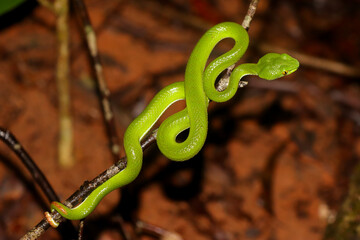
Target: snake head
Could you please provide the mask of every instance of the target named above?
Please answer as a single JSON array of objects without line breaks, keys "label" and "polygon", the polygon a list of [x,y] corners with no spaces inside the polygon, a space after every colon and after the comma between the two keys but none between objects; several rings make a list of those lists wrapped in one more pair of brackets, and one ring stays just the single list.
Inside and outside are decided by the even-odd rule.
[{"label": "snake head", "polygon": [[273,80],[290,74],[294,72],[298,69],[299,65],[299,61],[292,57],[287,54],[269,53],[260,58],[260,59],[257,64],[258,70],[258,76],[261,78],[268,80]]}]

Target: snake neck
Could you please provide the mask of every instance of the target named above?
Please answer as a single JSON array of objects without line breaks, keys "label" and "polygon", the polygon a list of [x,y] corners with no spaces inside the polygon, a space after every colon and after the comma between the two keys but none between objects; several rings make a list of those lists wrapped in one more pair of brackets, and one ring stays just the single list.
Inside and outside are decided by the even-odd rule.
[{"label": "snake neck", "polygon": [[224,102],[230,100],[236,93],[239,87],[239,83],[241,82],[243,77],[249,75],[258,75],[259,69],[258,65],[257,64],[245,63],[247,64],[242,64],[236,67],[232,72],[230,76],[230,79],[226,85],[225,81],[226,80],[225,78],[224,82],[219,82],[218,86],[215,92],[215,94],[213,93],[210,95],[209,93],[208,96],[212,101],[219,102]]},{"label": "snake neck", "polygon": [[233,72],[233,74],[235,74],[238,81],[242,81],[241,80],[244,76],[251,75],[258,75],[259,71],[259,68],[257,64],[253,63],[244,63],[246,64],[242,64],[235,68],[235,69]]},{"label": "snake neck", "polygon": [[245,86],[248,82],[245,80],[243,80],[244,77],[249,75],[253,75],[258,76],[260,70],[258,64],[250,63],[240,64],[237,68],[236,67],[230,77],[230,80],[229,87],[235,88],[233,90],[234,93],[237,90],[237,88]]}]

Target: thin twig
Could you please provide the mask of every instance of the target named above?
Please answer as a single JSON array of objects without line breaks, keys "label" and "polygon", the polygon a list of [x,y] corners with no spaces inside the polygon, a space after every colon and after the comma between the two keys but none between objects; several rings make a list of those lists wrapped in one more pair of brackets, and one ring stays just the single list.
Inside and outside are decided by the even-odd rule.
[{"label": "thin twig", "polygon": [[301,64],[313,68],[323,70],[333,73],[339,74],[343,76],[358,78],[360,77],[360,71],[358,67],[354,67],[338,62],[325,59],[304,54],[272,45],[266,43],[259,45],[259,49],[263,52],[268,52],[269,49],[276,52],[288,52],[292,56],[297,59],[298,59]]},{"label": "thin twig", "polygon": [[35,163],[27,152],[22,146],[12,133],[8,130],[0,128],[0,140],[2,140],[19,158],[29,171],[35,181],[39,186],[42,190],[49,201],[49,202],[54,201],[58,201],[59,198],[50,184],[45,176]]},{"label": "thin twig", "polygon": [[246,15],[243,22],[242,21],[242,26],[247,30],[249,29],[250,25],[251,22],[256,11],[259,0],[252,0],[250,4]]},{"label": "thin twig", "polygon": [[149,235],[153,236],[162,240],[183,240],[183,238],[178,234],[174,232],[172,232],[158,226],[153,225],[143,221],[138,220],[136,223],[136,229],[138,234],[142,234],[145,233]]},{"label": "thin twig", "polygon": [[56,28],[58,47],[58,51],[56,71],[56,80],[58,93],[59,115],[59,131],[58,154],[59,164],[64,167],[72,166],[74,162],[73,155],[73,136],[72,123],[70,109],[69,77],[69,52],[68,47],[69,43],[68,22],[68,15],[69,9],[68,4],[68,0],[57,0],[53,3],[48,0],[38,0],[39,3],[53,12],[56,16]]},{"label": "thin twig", "polygon": [[[43,173],[20,143],[10,131],[2,128],[0,128],[0,140],[2,140],[19,158],[28,170],[32,176],[36,183],[44,193],[49,202],[56,201],[60,201],[58,196]],[[34,232],[29,234],[34,234],[39,237],[49,227],[47,221],[43,221],[38,224],[38,227],[34,228]],[[71,224],[68,226],[73,228],[68,230],[75,232],[75,228]],[[34,239],[36,238],[31,238]]]},{"label": "thin twig", "polygon": [[[71,208],[77,204],[78,204],[79,200],[84,198],[89,195],[92,191],[98,187],[103,183],[112,177],[120,172],[125,169],[126,165],[126,157],[124,157],[118,161],[118,162],[89,182],[85,182],[80,188],[80,189],[73,194],[63,203],[67,206]],[[44,220],[41,222],[27,234],[20,239],[25,240],[35,239],[41,235],[34,238],[34,232],[44,232],[41,230],[36,229],[40,227],[48,228],[50,224],[45,224],[44,227],[42,223]],[[156,138],[156,130],[143,140],[142,146],[143,150],[150,145],[155,142]],[[64,221],[60,214],[56,212],[52,212],[51,215],[56,222],[60,222]],[[258,0],[253,0],[249,6],[254,6],[254,2],[258,2]]]},{"label": "thin twig", "polygon": [[104,116],[105,124],[108,135],[109,136],[111,151],[115,162],[119,160],[120,143],[119,138],[117,134],[115,121],[111,103],[109,99],[110,97],[110,92],[107,87],[102,68],[100,57],[98,52],[97,45],[96,36],[89,17],[85,6],[82,0],[73,0],[76,11],[80,16],[86,38],[87,47],[88,47],[91,58],[94,65],[93,68],[95,72],[95,77],[96,83],[100,97],[100,102]]},{"label": "thin twig", "polygon": [[64,167],[69,167],[74,164],[73,153],[73,136],[72,123],[70,109],[69,77],[69,47],[68,49],[69,41],[68,18],[69,7],[68,4],[68,0],[57,0],[54,4],[57,18],[56,23],[56,27],[58,46],[58,56],[56,72],[56,78],[58,90],[59,116],[60,125],[59,126],[59,139],[58,148],[59,164]]},{"label": "thin twig", "polygon": [[83,238],[84,224],[84,220],[81,220],[79,224],[79,225],[78,240],[82,240]]},{"label": "thin twig", "polygon": [[118,214],[111,218],[112,223],[116,224],[115,225],[115,228],[119,231],[121,235],[124,240],[135,240],[135,238],[131,236],[131,235],[128,230],[127,232],[125,227],[125,222],[123,218],[123,217]]},{"label": "thin twig", "polygon": [[50,224],[44,219],[42,219],[36,226],[23,236],[20,240],[34,240],[38,238],[43,234],[47,231],[46,230],[50,228]]}]

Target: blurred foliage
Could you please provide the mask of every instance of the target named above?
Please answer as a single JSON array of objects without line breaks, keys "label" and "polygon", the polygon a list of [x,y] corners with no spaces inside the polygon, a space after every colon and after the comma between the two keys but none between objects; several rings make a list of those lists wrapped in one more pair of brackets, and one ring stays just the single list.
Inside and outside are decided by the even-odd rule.
[{"label": "blurred foliage", "polygon": [[1,0],[0,3],[0,15],[2,15],[10,11],[15,8],[21,4],[25,1],[27,0]]}]

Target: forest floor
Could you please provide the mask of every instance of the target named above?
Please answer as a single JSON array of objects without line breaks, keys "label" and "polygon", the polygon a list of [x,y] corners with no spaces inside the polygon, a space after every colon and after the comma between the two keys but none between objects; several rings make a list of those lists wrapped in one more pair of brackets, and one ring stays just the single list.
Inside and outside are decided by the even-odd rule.
[{"label": "forest floor", "polygon": [[[297,72],[283,79],[269,82],[253,77],[247,78],[250,84],[238,91],[237,97],[226,103],[211,103],[209,109],[209,134],[204,148],[194,159],[179,163],[171,162],[161,155],[155,144],[145,152],[142,172],[136,181],[121,192],[115,191],[107,196],[85,222],[84,239],[122,239],[117,227],[114,211],[120,212],[126,222],[126,229],[132,232],[132,222],[140,220],[179,234],[185,239],[196,240],[274,239],[279,240],[322,239],[327,224],[334,221],[337,211],[348,192],[349,177],[360,158],[360,75],[354,66],[360,66],[360,16],[357,0],[344,5],[342,1],[292,1],[277,1],[261,0],[249,30],[250,46],[241,62],[254,62],[267,52],[275,51],[280,48],[289,53],[299,53],[345,64],[351,67],[349,71],[340,72],[325,61],[316,66],[304,58],[300,58],[301,66]],[[102,115],[93,82],[93,75],[79,19],[72,10],[70,25],[71,77],[71,107],[74,129],[74,150],[75,162],[72,167],[62,168],[57,161],[58,121],[57,93],[55,79],[57,52],[54,15],[43,6],[27,8],[26,14],[12,23],[0,22],[0,126],[11,130],[36,162],[63,200],[79,188],[85,180],[90,180],[109,167],[112,161]],[[210,26],[222,21],[242,22],[248,7],[248,1],[230,0],[199,1],[208,5],[199,5],[194,1],[145,1],[86,0],[86,4],[96,33],[104,71],[114,107],[118,134],[122,136],[127,126],[141,111],[158,91],[172,82],[182,81],[188,57],[199,38]],[[27,171],[5,145],[0,144],[0,240],[18,239],[37,224],[48,206]],[[49,229],[40,239],[62,239],[57,231]],[[214,52],[214,56],[229,50],[228,43],[224,43]],[[167,116],[182,107],[181,103],[168,111]],[[143,234],[139,239],[153,239]]]}]

